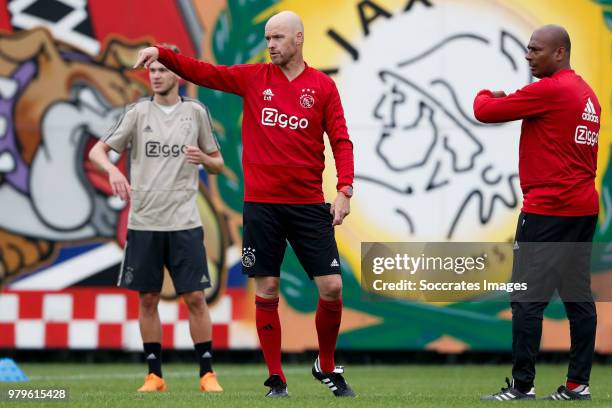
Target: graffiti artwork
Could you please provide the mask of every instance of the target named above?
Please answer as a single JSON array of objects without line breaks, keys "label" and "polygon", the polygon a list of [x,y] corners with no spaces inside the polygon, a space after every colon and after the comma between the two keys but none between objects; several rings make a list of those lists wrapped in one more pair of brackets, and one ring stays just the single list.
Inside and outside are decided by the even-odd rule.
[{"label": "graffiti artwork", "polygon": [[[586,0],[554,1],[424,0],[356,0],[299,2],[292,0],[165,0],[152,9],[146,0],[92,0],[86,1],[0,0],[0,285],[0,320],[12,334],[0,341],[0,347],[106,347],[131,349],[139,346],[133,295],[115,287],[125,236],[129,204],[113,197],[105,176],[87,160],[87,150],[109,130],[126,105],[149,93],[144,72],[130,70],[137,48],[159,42],[176,43],[184,54],[224,65],[268,61],[262,25],[276,10],[291,9],[302,15],[305,25],[305,56],[309,65],[327,72],[338,84],[355,150],[355,189],[351,216],[336,231],[344,277],[344,313],[338,347],[349,349],[426,349],[450,352],[509,349],[510,313],[506,302],[432,304],[420,301],[366,300],[360,288],[360,244],[365,241],[464,241],[505,242],[512,238],[522,199],[517,174],[519,122],[485,126],[472,116],[472,101],[479,88],[496,88],[511,92],[534,80],[524,60],[525,46],[534,27],[553,20],[567,27],[573,39],[572,64],[598,92],[604,113],[599,139],[600,155],[598,183],[603,203],[596,240],[608,243],[612,238],[609,156],[612,83],[609,54],[612,31],[610,2]],[[208,105],[227,166],[222,174],[208,177],[202,170],[199,203],[214,288],[207,292],[215,325],[215,344],[228,348],[257,347],[252,287],[241,272],[242,199],[241,135],[242,103],[238,96],[186,85],[182,91]],[[284,327],[283,347],[287,352],[315,348],[316,335],[302,329],[311,325],[316,307],[316,290],[289,247],[281,275],[281,317]],[[165,345],[178,348],[192,346],[179,334],[186,323],[184,305],[174,299],[174,288],[166,281],[162,317]],[[564,349],[568,338],[562,307],[553,303],[546,313],[543,348]],[[594,257],[596,287],[612,287],[612,266],[605,245]],[[31,344],[24,333],[48,333],[47,325],[55,319],[67,324],[64,337],[47,334],[44,342]],[[335,170],[329,148],[323,186],[329,201],[335,193]],[[602,334],[612,327],[607,303],[600,303]],[[96,328],[90,338],[69,335],[84,323]],[[600,352],[612,352],[612,342],[600,335],[596,344]],[[110,158],[129,174],[128,157],[115,155]],[[317,101],[305,92],[300,103],[307,108]],[[146,8],[147,19],[135,20],[129,16]]]}]

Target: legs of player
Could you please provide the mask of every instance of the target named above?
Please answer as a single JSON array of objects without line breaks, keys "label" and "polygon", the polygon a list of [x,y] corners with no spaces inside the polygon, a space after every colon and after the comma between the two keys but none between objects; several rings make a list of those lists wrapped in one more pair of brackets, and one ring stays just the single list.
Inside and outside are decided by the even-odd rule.
[{"label": "legs of player", "polygon": [[144,350],[149,368],[149,373],[142,387],[137,390],[140,392],[166,391],[166,387],[165,382],[162,377],[161,366],[161,345],[162,335],[161,324],[158,311],[158,305],[160,298],[160,293],[140,293],[139,310],[139,322],[140,330],[143,341]]},{"label": "legs of player", "polygon": [[[536,396],[534,384],[535,372],[535,361],[539,350],[542,331],[542,316],[548,302],[511,302],[512,314],[512,353],[513,359],[512,380],[506,378],[507,387],[503,387],[499,392],[482,396],[481,400],[511,401],[516,400],[534,400]],[[518,260],[515,255],[515,265]]]},{"label": "legs of player", "polygon": [[335,349],[341,321],[342,311],[342,301],[341,297],[342,289],[342,281],[340,273],[328,275],[315,276],[314,279],[319,291],[319,300],[315,319],[319,345],[319,355],[313,366],[312,371],[313,376],[332,391],[335,396],[340,397],[354,397],[355,395],[351,388],[342,375],[344,372],[344,367],[335,365],[334,358]]},{"label": "legs of player", "polygon": [[209,311],[203,291],[193,291],[182,295],[189,312],[189,322],[190,332],[198,358],[200,366],[200,387],[202,391],[211,392],[222,392],[223,390],[218,381],[211,365],[212,355],[212,325]]},{"label": "legs of player", "polygon": [[541,341],[543,312],[547,305],[547,302],[511,302],[512,311],[513,365],[512,375],[514,380],[515,386],[520,392],[527,393],[532,389],[534,385],[536,357],[539,351]]},{"label": "legs of player", "polygon": [[554,392],[544,399],[550,400],[591,400],[591,396],[589,384],[589,380],[594,351],[596,330],[596,310],[594,302],[564,302],[568,318],[570,322],[570,333],[571,339],[570,360],[566,383],[562,385]]},{"label": "legs of player", "polygon": [[321,370],[326,373],[330,373],[334,371],[335,367],[334,356],[339,329],[341,321],[342,311],[342,301],[341,297],[342,289],[342,284],[341,275],[335,274],[334,275],[316,276],[314,279],[319,291],[319,298],[315,320],[319,346],[319,362]]},{"label": "legs of player", "polygon": [[281,359],[281,329],[278,311],[279,293],[279,283],[280,279],[276,277],[256,277],[256,322],[257,330],[264,357],[267,364],[270,376],[277,375],[281,377],[282,381],[286,383],[286,379],[282,370]]},{"label": "legs of player", "polygon": [[595,221],[588,218],[580,218],[576,220],[578,235],[576,241],[580,244],[572,244],[572,250],[567,251],[568,260],[567,264],[567,270],[573,273],[564,273],[565,280],[559,294],[564,303],[566,312],[570,325],[570,334],[571,342],[568,371],[565,384],[559,387],[556,392],[550,395],[549,399],[591,400],[589,382],[594,354],[597,326],[597,312],[591,289],[590,268],[592,249],[591,242],[593,238]]},{"label": "legs of player", "polygon": [[596,334],[596,308],[594,302],[564,302],[566,313],[570,322],[570,334],[571,338],[570,359],[566,383],[562,385],[554,392],[544,399],[553,400],[591,400],[591,396],[589,384],[590,373],[592,366]]},{"label": "legs of player", "polygon": [[288,395],[285,376],[282,369],[281,358],[281,328],[278,310],[280,277],[275,277],[255,277],[256,287],[256,323],[257,331],[260,343],[269,372],[269,377],[265,384],[271,388],[266,396],[271,397],[283,397]]}]

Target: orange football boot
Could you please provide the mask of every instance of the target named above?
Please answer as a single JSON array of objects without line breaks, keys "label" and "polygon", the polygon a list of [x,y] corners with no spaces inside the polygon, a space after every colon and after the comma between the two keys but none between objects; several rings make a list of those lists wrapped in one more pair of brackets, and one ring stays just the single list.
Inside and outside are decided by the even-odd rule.
[{"label": "orange football boot", "polygon": [[223,389],[219,383],[215,372],[209,372],[200,378],[200,387],[201,391],[208,392],[223,392]]},{"label": "orange football boot", "polygon": [[161,392],[166,391],[166,384],[164,379],[159,377],[155,373],[151,373],[146,376],[144,384],[136,391],[141,392]]}]

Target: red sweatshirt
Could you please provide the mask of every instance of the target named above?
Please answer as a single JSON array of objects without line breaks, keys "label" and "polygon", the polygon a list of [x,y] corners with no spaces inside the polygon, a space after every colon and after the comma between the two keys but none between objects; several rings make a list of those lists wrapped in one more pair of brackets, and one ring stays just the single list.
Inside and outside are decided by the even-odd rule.
[{"label": "red sweatshirt", "polygon": [[229,66],[213,65],[178,54],[159,46],[159,62],[185,79],[198,85],[236,94],[243,98],[243,117],[242,130],[243,152],[242,160],[245,184],[245,201],[287,204],[307,204],[324,202],[322,187],[322,175],[325,165],[323,132],[328,134],[336,165],[338,178],[337,189],[352,184],[354,173],[353,144],[350,140],[338,91],[333,80],[321,72],[307,66],[296,79],[289,81],[279,67],[273,64],[249,64]]},{"label": "red sweatshirt", "polygon": [[522,119],[522,124],[519,151],[519,176],[524,198],[522,212],[558,216],[581,216],[598,214],[599,200],[594,181],[596,173],[599,130],[600,126],[601,108],[597,98],[590,86],[572,70],[564,69],[551,76],[526,86],[514,93],[502,98],[494,98],[489,90],[479,91],[474,102],[475,117],[481,122],[490,123],[504,122]]}]

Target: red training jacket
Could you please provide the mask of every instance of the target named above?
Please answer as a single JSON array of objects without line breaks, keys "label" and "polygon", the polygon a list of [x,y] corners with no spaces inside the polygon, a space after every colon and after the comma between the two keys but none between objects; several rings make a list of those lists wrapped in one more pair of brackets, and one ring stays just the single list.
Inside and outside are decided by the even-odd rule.
[{"label": "red training jacket", "polygon": [[598,214],[599,200],[595,185],[599,131],[600,127],[601,107],[595,94],[589,85],[571,69],[563,69],[551,76],[526,86],[514,93],[502,98],[494,98],[490,90],[481,90],[474,100],[474,114],[479,121],[487,123],[503,122],[522,119],[519,153],[519,176],[524,198],[522,212],[558,216],[581,216]]},{"label": "red training jacket", "polygon": [[352,184],[354,175],[353,145],[350,140],[338,91],[333,80],[321,72],[308,66],[298,77],[289,81],[279,67],[270,63],[236,65],[232,66],[213,65],[175,53],[163,47],[159,47],[159,62],[183,78],[198,85],[236,94],[243,98],[243,120],[242,127],[243,155],[242,160],[245,184],[245,201],[287,204],[308,204],[324,202],[322,187],[322,175],[325,165],[323,132],[328,134],[336,165],[338,178],[337,189]]}]

